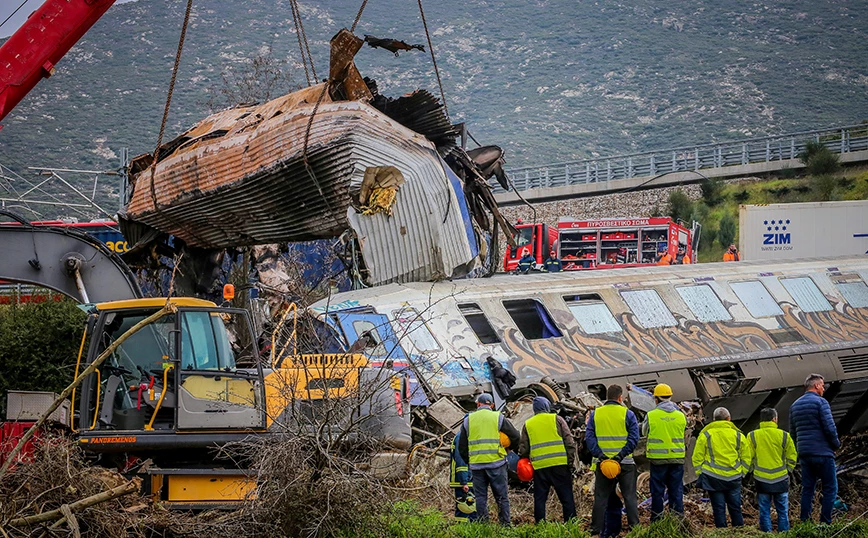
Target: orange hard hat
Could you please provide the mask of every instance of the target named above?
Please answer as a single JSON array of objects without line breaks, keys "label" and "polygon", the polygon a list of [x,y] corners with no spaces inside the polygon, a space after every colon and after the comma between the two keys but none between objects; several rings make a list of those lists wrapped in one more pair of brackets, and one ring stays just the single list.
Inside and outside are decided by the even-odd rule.
[{"label": "orange hard hat", "polygon": [[503,448],[509,448],[511,444],[511,443],[508,436],[502,432],[500,432],[500,443]]},{"label": "orange hard hat", "polygon": [[601,461],[599,468],[603,475],[610,479],[614,479],[620,474],[621,470],[620,464],[616,460],[610,459]]},{"label": "orange hard hat", "polygon": [[533,478],[533,467],[532,463],[529,458],[521,458],[517,463],[517,474],[520,480],[524,482],[530,482]]}]

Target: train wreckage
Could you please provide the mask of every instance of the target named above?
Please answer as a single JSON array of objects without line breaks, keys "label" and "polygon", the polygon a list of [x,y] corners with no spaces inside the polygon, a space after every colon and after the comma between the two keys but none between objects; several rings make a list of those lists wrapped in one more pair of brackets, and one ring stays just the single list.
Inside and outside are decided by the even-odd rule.
[{"label": "train wreckage", "polygon": [[375,81],[362,78],[352,60],[364,41],[344,29],[332,39],[329,81],[305,88],[260,105],[235,108],[214,114],[160,147],[155,156],[148,153],[132,160],[128,204],[119,216],[125,238],[140,251],[159,236],[171,235],[192,248],[213,249],[338,237],[350,232],[361,254],[360,267],[365,286],[466,276],[483,263],[499,226],[511,239],[514,229],[501,217],[487,180],[494,175],[506,186],[502,150],[494,145],[466,151],[456,143],[460,127],[451,124],[442,103],[427,91],[419,90],[393,100],[379,94]]},{"label": "train wreckage", "polygon": [[779,409],[782,427],[787,428],[789,405],[802,393],[805,376],[820,371],[832,385],[826,395],[841,434],[866,429],[868,417],[868,258],[854,257],[776,263],[762,262],[724,263],[610,270],[591,274],[558,273],[533,276],[504,276],[448,282],[397,284],[339,294],[310,306],[307,313],[329,328],[337,346],[361,346],[373,364],[404,364],[413,371],[414,418],[418,434],[436,436],[455,427],[479,390],[492,391],[500,405],[505,402],[519,424],[531,415],[529,396],[546,395],[564,415],[571,416],[575,430],[584,430],[583,412],[604,400],[606,384],[631,385],[631,407],[648,412],[655,405],[645,389],[667,382],[692,419],[699,422],[717,406],[727,406],[735,422],[749,428],[756,426],[758,411],[765,406]]}]

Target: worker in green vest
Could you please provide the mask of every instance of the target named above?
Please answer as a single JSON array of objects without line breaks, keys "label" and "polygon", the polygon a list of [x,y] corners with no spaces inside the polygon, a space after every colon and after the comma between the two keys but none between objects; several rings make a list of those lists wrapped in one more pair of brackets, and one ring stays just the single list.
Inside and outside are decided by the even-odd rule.
[{"label": "worker in green vest", "polygon": [[743,476],[749,471],[752,459],[752,449],[746,437],[731,421],[731,416],[727,408],[719,407],[713,413],[714,421],[706,426],[699,434],[691,461],[699,476],[698,485],[709,493],[716,527],[724,529],[727,525],[726,513],[728,508],[733,528],[743,526],[741,490]]},{"label": "worker in green vest", "polygon": [[459,452],[464,461],[468,462],[472,476],[473,490],[477,512],[477,520],[485,522],[489,520],[488,507],[488,488],[490,487],[498,508],[498,518],[500,523],[507,526],[511,524],[508,490],[508,472],[505,446],[501,441],[501,432],[506,436],[509,446],[519,446],[519,432],[501,413],[494,410],[494,400],[490,394],[483,393],[478,396],[476,411],[465,416],[459,435]]},{"label": "worker in green vest", "polygon": [[645,454],[650,464],[651,518],[651,523],[663,517],[664,507],[664,495],[668,489],[669,507],[671,512],[683,515],[683,489],[686,418],[677,405],[671,401],[673,394],[671,387],[666,384],[658,384],[654,390],[653,395],[657,404],[656,408],[648,412],[641,430],[647,438]]},{"label": "worker in green vest", "polygon": [[754,454],[751,467],[756,484],[757,500],[759,507],[759,529],[764,532],[772,532],[771,504],[774,503],[778,517],[778,533],[789,530],[788,508],[789,472],[793,471],[797,457],[795,445],[791,435],[787,432],[778,428],[778,414],[774,408],[765,408],[760,411],[760,428],[747,434]]},{"label": "worker in green vest", "polygon": [[591,453],[597,466],[595,473],[594,500],[590,530],[592,536],[600,535],[610,498],[615,492],[616,486],[620,486],[626,511],[628,527],[639,525],[637,494],[637,473],[632,454],[638,443],[640,435],[638,422],[633,412],[623,406],[623,388],[618,385],[610,385],[607,390],[607,400],[604,405],[593,411],[587,424],[585,437],[586,445]]},{"label": "worker in green vest", "polygon": [[575,443],[567,422],[551,410],[551,403],[547,398],[539,396],[534,398],[532,403],[534,415],[525,422],[520,437],[518,456],[530,459],[533,466],[534,516],[536,523],[545,520],[547,499],[553,487],[563,509],[563,517],[565,522],[576,517],[576,510],[572,484],[572,471],[574,467]]}]

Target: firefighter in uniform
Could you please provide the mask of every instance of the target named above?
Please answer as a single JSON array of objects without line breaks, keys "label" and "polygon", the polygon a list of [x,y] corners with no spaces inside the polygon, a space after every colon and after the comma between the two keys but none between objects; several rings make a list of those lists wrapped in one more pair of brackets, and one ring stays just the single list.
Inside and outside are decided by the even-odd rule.
[{"label": "firefighter in uniform", "polygon": [[601,533],[603,522],[611,496],[616,494],[615,487],[620,485],[627,516],[628,528],[639,524],[637,496],[637,473],[632,453],[639,441],[639,426],[634,413],[623,406],[623,389],[618,385],[610,385],[607,390],[607,400],[604,405],[593,411],[587,425],[585,437],[587,447],[598,463],[595,472],[594,501],[590,531],[591,535],[595,536]]},{"label": "firefighter in uniform", "polygon": [[671,401],[673,393],[671,387],[666,384],[658,384],[652,393],[658,406],[649,412],[643,425],[643,433],[647,435],[646,456],[650,463],[651,515],[652,522],[662,518],[664,509],[664,494],[668,491],[670,511],[683,516],[683,488],[686,418],[677,405]]},{"label": "firefighter in uniform", "polygon": [[551,251],[549,256],[544,262],[543,271],[548,272],[558,272],[562,271],[562,262],[558,258],[555,251]]},{"label": "firefighter in uniform", "polygon": [[709,493],[716,528],[723,528],[727,527],[726,512],[728,508],[733,528],[743,526],[741,490],[742,478],[748,472],[752,459],[752,449],[746,437],[731,421],[731,416],[727,408],[719,407],[713,413],[714,421],[706,426],[698,436],[693,455],[692,462],[699,477],[698,485]]},{"label": "firefighter in uniform", "polygon": [[471,522],[477,520],[476,513],[475,500],[471,490],[473,486],[470,477],[470,472],[466,462],[461,456],[458,449],[460,433],[453,438],[451,449],[450,482],[449,486],[454,489],[456,507],[455,508],[455,517],[458,522]]},{"label": "firefighter in uniform", "polygon": [[533,410],[535,415],[526,421],[521,434],[518,453],[521,458],[529,457],[533,465],[534,499],[534,516],[536,523],[546,519],[546,503],[551,489],[554,489],[563,509],[563,517],[565,522],[576,517],[576,510],[572,484],[572,473],[575,450],[575,443],[566,421],[551,411],[551,405],[548,399],[542,396],[533,398]]},{"label": "firefighter in uniform", "polygon": [[468,463],[472,475],[473,491],[479,521],[488,521],[488,488],[490,487],[497,505],[499,522],[503,525],[511,525],[508,491],[508,475],[506,450],[501,442],[501,433],[505,434],[510,446],[518,446],[520,436],[515,428],[500,412],[494,411],[494,400],[490,394],[483,393],[477,397],[477,411],[466,415],[459,433],[459,455]]},{"label": "firefighter in uniform", "polygon": [[522,257],[519,259],[517,267],[517,274],[529,274],[531,270],[535,267],[536,259],[531,254],[529,248],[525,248],[522,253]]},{"label": "firefighter in uniform", "polygon": [[797,457],[794,441],[787,432],[778,428],[778,414],[774,408],[767,408],[760,411],[760,428],[747,434],[754,453],[751,467],[756,485],[760,530],[764,532],[772,532],[771,505],[774,503],[778,518],[778,532],[789,531],[788,504],[789,478],[788,471],[793,471]]}]

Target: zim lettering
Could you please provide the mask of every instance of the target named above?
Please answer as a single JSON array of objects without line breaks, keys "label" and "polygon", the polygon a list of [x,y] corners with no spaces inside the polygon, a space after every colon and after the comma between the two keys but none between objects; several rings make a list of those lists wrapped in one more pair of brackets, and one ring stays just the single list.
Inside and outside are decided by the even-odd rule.
[{"label": "zim lettering", "polygon": [[787,244],[791,243],[790,233],[779,233],[777,234],[763,234],[763,245]]}]

